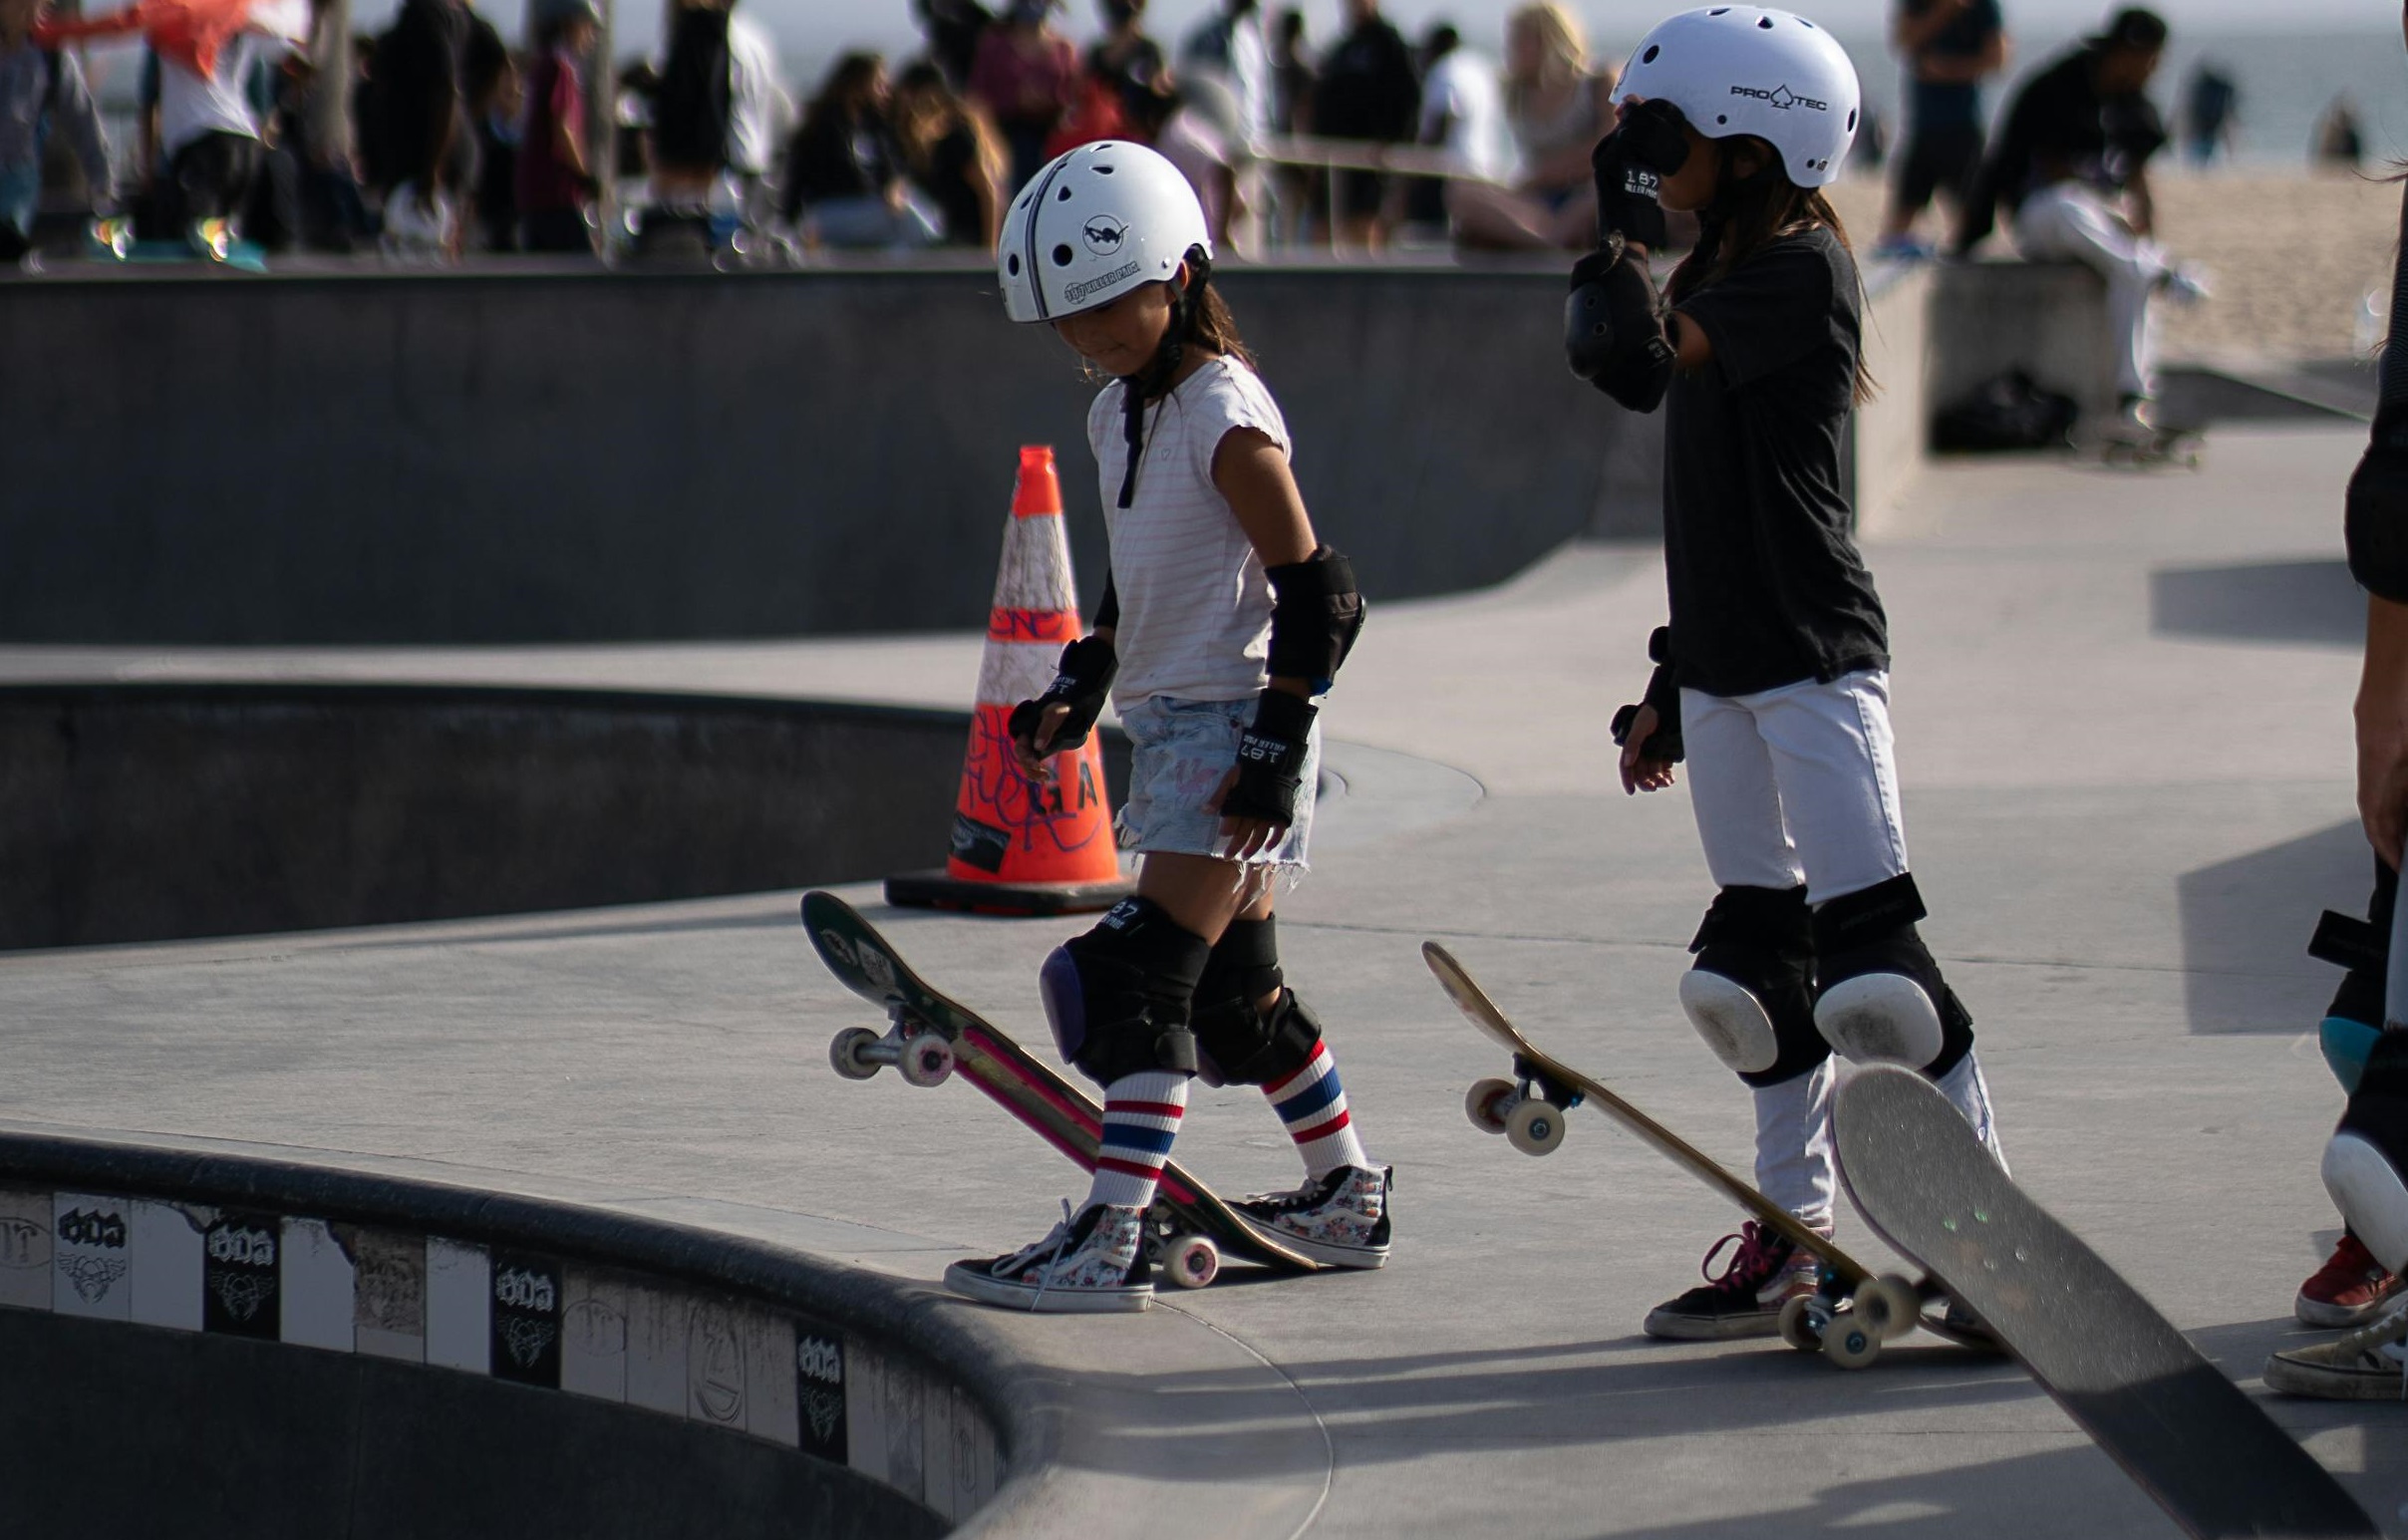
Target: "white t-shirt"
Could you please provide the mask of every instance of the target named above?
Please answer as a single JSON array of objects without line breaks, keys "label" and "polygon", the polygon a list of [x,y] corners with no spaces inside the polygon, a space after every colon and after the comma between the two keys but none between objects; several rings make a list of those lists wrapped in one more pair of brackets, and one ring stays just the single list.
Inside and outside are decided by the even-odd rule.
[{"label": "white t-shirt", "polygon": [[1449,123],[1442,147],[1478,175],[1499,183],[1511,179],[1516,153],[1505,114],[1497,71],[1488,61],[1460,46],[1446,54],[1431,67],[1423,83],[1421,138],[1426,144],[1441,119]]},{"label": "white t-shirt", "polygon": [[158,110],[161,154],[169,159],[203,133],[219,132],[257,140],[259,132],[244,92],[262,40],[244,32],[228,40],[218,52],[214,74],[206,79],[161,55],[158,59]]},{"label": "white t-shirt", "polygon": [[1099,393],[1088,414],[1088,438],[1098,465],[1120,620],[1114,636],[1119,668],[1113,688],[1114,704],[1124,710],[1155,694],[1208,702],[1251,699],[1268,685],[1267,660],[1273,597],[1263,565],[1211,476],[1213,459],[1225,435],[1242,427],[1262,432],[1286,456],[1293,454],[1282,414],[1255,372],[1226,356],[1203,366],[1145,413],[1143,451],[1130,507],[1117,507],[1127,455],[1122,401],[1126,387],[1116,382]]},{"label": "white t-shirt", "polygon": [[763,175],[772,167],[780,135],[793,111],[781,79],[775,47],[765,32],[749,15],[739,12],[730,15],[728,34],[730,62],[730,116],[728,149],[729,168],[741,174]]}]

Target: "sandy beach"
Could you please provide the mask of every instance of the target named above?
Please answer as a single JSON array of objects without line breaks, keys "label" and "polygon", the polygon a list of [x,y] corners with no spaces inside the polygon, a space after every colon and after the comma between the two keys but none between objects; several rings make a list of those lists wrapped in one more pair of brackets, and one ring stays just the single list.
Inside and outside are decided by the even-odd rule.
[{"label": "sandy beach", "polygon": [[[2161,349],[2168,360],[2252,357],[2288,360],[2336,359],[2362,352],[2356,320],[2368,294],[2387,292],[2401,204],[2400,185],[2346,174],[2168,171],[2153,177],[2160,237],[2178,256],[2205,269],[2215,292],[2211,301],[2189,310],[2163,305],[2160,314]],[[1872,178],[1851,178],[1840,185],[1835,202],[1859,246],[1868,245],[1879,226],[1884,187]],[[2007,250],[2003,235],[1992,246]]]}]

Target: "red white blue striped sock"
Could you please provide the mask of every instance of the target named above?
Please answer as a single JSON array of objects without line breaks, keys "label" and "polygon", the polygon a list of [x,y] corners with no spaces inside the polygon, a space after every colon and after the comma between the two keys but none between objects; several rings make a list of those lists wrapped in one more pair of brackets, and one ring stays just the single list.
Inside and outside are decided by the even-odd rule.
[{"label": "red white blue striped sock", "polygon": [[1291,1075],[1264,1087],[1266,1097],[1284,1121],[1306,1165],[1309,1178],[1316,1179],[1344,1166],[1367,1167],[1369,1162],[1352,1122],[1345,1093],[1326,1044],[1317,1044],[1312,1060]]},{"label": "red white blue striped sock", "polygon": [[1107,1086],[1100,1147],[1087,1202],[1143,1209],[1151,1204],[1158,1179],[1178,1131],[1188,1097],[1188,1077],[1173,1072],[1148,1072],[1121,1078]]}]

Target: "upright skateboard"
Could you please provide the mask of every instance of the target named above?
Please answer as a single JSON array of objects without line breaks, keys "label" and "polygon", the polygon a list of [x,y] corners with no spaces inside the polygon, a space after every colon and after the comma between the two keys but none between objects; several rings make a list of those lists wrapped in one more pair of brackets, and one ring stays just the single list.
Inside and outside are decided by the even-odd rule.
[{"label": "upright skateboard", "polygon": [[2192,1536],[2374,1536],[2380,1532],[2340,1485],[2081,1240],[2022,1193],[1985,1151],[1962,1116],[1923,1077],[1891,1066],[1858,1071],[1838,1091],[1835,1119],[1839,1163],[1847,1189],[1873,1228],[1899,1250],[1923,1263],[2007,1346],[2051,1396]]},{"label": "upright skateboard", "polygon": [[[934,1086],[958,1073],[1089,1173],[1097,1160],[1103,1108],[993,1025],[925,984],[860,914],[834,895],[816,890],[805,894],[800,911],[810,941],[828,970],[852,992],[887,1012],[890,1025],[884,1033],[860,1027],[842,1031],[830,1042],[830,1064],[845,1078],[866,1080],[891,1064],[912,1086]],[[1145,1229],[1148,1257],[1171,1283],[1199,1289],[1216,1277],[1224,1254],[1268,1269],[1314,1272],[1321,1266],[1257,1230],[1209,1188],[1175,1162],[1165,1164]]]},{"label": "upright skateboard", "polygon": [[1443,989],[1481,1034],[1512,1055],[1514,1079],[1481,1079],[1466,1096],[1466,1114],[1482,1131],[1504,1134],[1516,1148],[1533,1155],[1549,1154],[1563,1141],[1566,1111],[1589,1100],[1749,1214],[1757,1223],[1779,1234],[1822,1262],[1822,1285],[1818,1294],[1789,1301],[1778,1325],[1783,1340],[1801,1351],[1821,1351],[1838,1367],[1857,1370],[1874,1362],[1886,1341],[1907,1335],[1918,1326],[1965,1346],[1994,1350],[1987,1338],[1951,1327],[1927,1306],[1941,1299],[1936,1286],[1893,1275],[1877,1277],[1832,1241],[1804,1226],[1748,1184],[1614,1091],[1546,1055],[1529,1043],[1452,955],[1437,942],[1424,942],[1421,954]]}]

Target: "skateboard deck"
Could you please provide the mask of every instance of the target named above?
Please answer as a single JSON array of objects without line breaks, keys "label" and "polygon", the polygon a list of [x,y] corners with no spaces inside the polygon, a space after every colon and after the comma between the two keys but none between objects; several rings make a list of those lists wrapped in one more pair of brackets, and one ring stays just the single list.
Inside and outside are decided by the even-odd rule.
[{"label": "skateboard deck", "polygon": [[1425,941],[1421,954],[1443,989],[1481,1034],[1513,1056],[1515,1082],[1492,1080],[1475,1085],[1466,1105],[1473,1122],[1488,1132],[1505,1132],[1517,1147],[1535,1155],[1550,1152],[1562,1139],[1564,1110],[1590,1101],[1762,1224],[1786,1238],[1824,1264],[1824,1293],[1794,1314],[1785,1311],[1781,1336],[1795,1348],[1824,1350],[1842,1368],[1861,1368],[1878,1354],[1882,1341],[1899,1337],[1918,1326],[1961,1345],[1995,1351],[1987,1339],[1951,1328],[1924,1308],[1940,1297],[1931,1282],[1878,1277],[1842,1248],[1807,1227],[1752,1186],[1612,1089],[1535,1048],[1443,945]]},{"label": "skateboard deck", "polygon": [[2025,1195],[1990,1158],[1960,1114],[1923,1077],[1893,1067],[1870,1067],[1853,1075],[1838,1091],[1834,1125],[1841,1172],[1852,1197],[1876,1232],[1928,1267],[1998,1336],[2049,1393],[2191,1536],[2374,1536],[2380,1532],[2338,1483],[2080,1239]]},{"label": "skateboard deck", "polygon": [[[839,983],[889,1014],[888,1033],[849,1028],[831,1043],[830,1062],[847,1078],[866,1078],[890,1063],[914,1085],[934,1085],[957,1073],[1089,1173],[1098,1155],[1103,1109],[1087,1094],[981,1017],[924,983],[869,921],[836,895],[814,889],[802,898],[801,915],[812,946]],[[1172,1283],[1198,1288],[1216,1274],[1221,1254],[1277,1271],[1318,1272],[1322,1266],[1257,1230],[1219,1196],[1175,1162],[1165,1164],[1147,1226],[1147,1243]],[[1209,1260],[1194,1241],[1211,1242]]]}]

